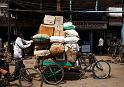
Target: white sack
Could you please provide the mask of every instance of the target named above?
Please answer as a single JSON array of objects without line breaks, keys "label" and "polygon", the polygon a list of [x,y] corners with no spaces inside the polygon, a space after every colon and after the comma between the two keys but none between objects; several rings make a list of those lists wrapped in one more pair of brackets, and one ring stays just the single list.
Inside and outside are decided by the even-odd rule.
[{"label": "white sack", "polygon": [[62,36],[51,36],[50,38],[50,42],[54,42],[53,43],[57,42],[64,43],[64,37]]},{"label": "white sack", "polygon": [[65,39],[65,43],[77,43],[79,39],[78,37],[66,37]]},{"label": "white sack", "polygon": [[76,36],[79,37],[78,32],[75,30],[65,30],[65,35],[68,37],[72,36]]}]

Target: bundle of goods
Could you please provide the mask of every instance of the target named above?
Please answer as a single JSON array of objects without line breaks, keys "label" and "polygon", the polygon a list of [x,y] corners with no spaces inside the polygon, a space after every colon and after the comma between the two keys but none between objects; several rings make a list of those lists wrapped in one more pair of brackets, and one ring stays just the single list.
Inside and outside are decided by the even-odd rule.
[{"label": "bundle of goods", "polygon": [[35,43],[46,43],[50,42],[50,37],[48,35],[44,34],[37,34],[32,37]]},{"label": "bundle of goods", "polygon": [[71,43],[69,44],[77,43],[79,39],[80,38],[76,37],[72,36],[74,37],[65,37],[65,43]]},{"label": "bundle of goods", "polygon": [[[73,22],[65,22],[63,25],[63,17],[61,16],[57,16],[45,15],[44,22],[44,24],[41,24],[39,28],[38,34],[37,34],[33,36],[34,42],[38,42],[40,43],[35,43],[35,50],[34,55],[42,56],[55,55],[63,54],[65,51],[67,58],[67,60],[71,62],[75,62],[76,60],[76,52],[78,51],[78,47],[79,48],[77,43],[79,39],[79,36],[76,30],[75,31],[75,26],[71,23]],[[47,48],[47,45],[49,42],[50,44],[49,49],[42,49],[43,47]],[[46,43],[47,41],[47,44],[44,44],[42,43]]]},{"label": "bundle of goods", "polygon": [[51,54],[55,54],[54,55],[58,54],[62,54],[63,53],[65,49],[63,45],[64,44],[58,43],[53,43],[50,48],[50,50]]},{"label": "bundle of goods", "polygon": [[76,60],[76,52],[72,49],[68,49],[66,52],[67,60],[71,62],[75,62]]},{"label": "bundle of goods", "polygon": [[75,30],[75,26],[71,23],[73,22],[65,22],[63,25],[64,29],[67,30]]},{"label": "bundle of goods", "polygon": [[37,56],[48,56],[50,53],[50,51],[48,50],[34,50],[34,55]]},{"label": "bundle of goods", "polygon": [[64,43],[65,39],[64,36],[51,36],[50,38],[50,42],[55,43]]},{"label": "bundle of goods", "polygon": [[35,43],[35,49],[38,50],[49,50],[51,45],[51,43]]},{"label": "bundle of goods", "polygon": [[79,39],[79,36],[76,30],[75,31],[75,26],[71,23],[73,22],[68,22],[64,23],[65,37],[66,35],[65,40],[65,44],[66,42],[65,46],[65,50],[67,58],[67,60],[71,62],[75,62],[76,60],[76,52],[79,51],[79,47],[77,43],[78,43]]},{"label": "bundle of goods", "polygon": [[66,37],[75,37],[73,36],[78,37],[79,37],[79,36],[76,30],[65,30]]},{"label": "bundle of goods", "polygon": [[76,42],[76,44],[65,44],[65,51],[69,50],[70,49],[74,49],[72,50],[76,52],[79,51],[79,46]]}]

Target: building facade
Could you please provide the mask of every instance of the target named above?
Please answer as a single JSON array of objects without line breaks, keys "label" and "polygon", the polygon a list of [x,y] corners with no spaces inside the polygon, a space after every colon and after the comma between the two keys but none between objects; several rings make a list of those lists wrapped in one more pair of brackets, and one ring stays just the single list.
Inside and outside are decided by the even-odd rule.
[{"label": "building facade", "polygon": [[[19,31],[23,32],[26,38],[29,39],[32,35],[36,34],[37,30],[38,30],[39,26],[43,21],[45,14],[54,15],[59,15],[64,17],[64,21],[72,21],[75,26],[76,24],[77,28],[76,29],[79,33],[81,40],[79,44],[82,48],[81,49],[82,52],[91,52],[96,53],[98,52],[97,48],[98,44],[98,39],[101,37],[105,38],[104,39],[104,52],[106,52],[109,45],[109,42],[114,38],[112,37],[121,38],[121,34],[120,36],[122,24],[123,23],[122,18],[122,13],[118,13],[112,14],[108,13],[109,9],[110,7],[119,8],[123,9],[122,8],[124,4],[123,5],[123,0],[31,0],[33,1],[27,0],[9,0],[9,10],[8,10],[15,18],[15,26],[13,27],[11,27],[11,33],[14,34],[14,32],[18,32]],[[111,16],[113,15],[118,15],[116,16]],[[113,11],[113,10],[109,10],[111,11]],[[27,34],[28,31],[28,36]]]}]

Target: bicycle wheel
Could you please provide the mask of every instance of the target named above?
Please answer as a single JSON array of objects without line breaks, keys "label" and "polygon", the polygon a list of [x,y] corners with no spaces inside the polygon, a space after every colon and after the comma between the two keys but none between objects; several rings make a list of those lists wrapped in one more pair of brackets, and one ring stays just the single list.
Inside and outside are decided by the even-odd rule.
[{"label": "bicycle wheel", "polygon": [[59,83],[63,80],[64,74],[64,69],[59,65],[50,65],[46,66],[44,70],[42,75],[43,79],[46,83],[54,85]]},{"label": "bicycle wheel", "polygon": [[32,82],[33,79],[29,71],[27,70],[29,69],[24,68],[26,69],[21,69],[20,72],[19,79],[19,83],[21,87],[31,87],[33,85]]},{"label": "bicycle wheel", "polygon": [[98,61],[93,65],[92,70],[94,77],[98,78],[99,79],[104,79],[109,77],[110,76],[111,68],[109,63],[103,60],[99,60],[101,61]]}]

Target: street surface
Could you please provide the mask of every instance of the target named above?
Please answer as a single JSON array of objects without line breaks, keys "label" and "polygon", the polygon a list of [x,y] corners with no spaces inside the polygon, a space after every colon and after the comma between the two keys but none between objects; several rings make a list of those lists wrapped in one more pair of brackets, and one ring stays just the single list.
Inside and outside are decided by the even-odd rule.
[{"label": "street surface", "polygon": [[[62,82],[58,85],[50,85],[45,83],[44,82],[42,87],[124,87],[124,64],[121,64],[117,63],[119,64],[114,63],[110,63],[111,67],[111,74],[110,78],[106,79],[95,79],[92,77],[92,73],[89,72],[85,74],[85,76],[86,78],[79,80],[81,79],[78,79],[75,73],[68,73],[66,74],[63,82]],[[28,67],[33,67],[34,63],[35,60],[33,59],[28,59],[30,60],[25,60],[24,62],[27,68]],[[99,59],[106,59],[104,60],[112,59],[110,57],[106,56],[96,56],[98,60]],[[35,81],[32,83],[34,83],[33,87],[40,87],[39,84],[40,86],[40,81]],[[11,82],[12,86],[10,87],[19,87],[18,85],[18,81]],[[10,71],[13,71],[13,67],[10,67]]]}]

